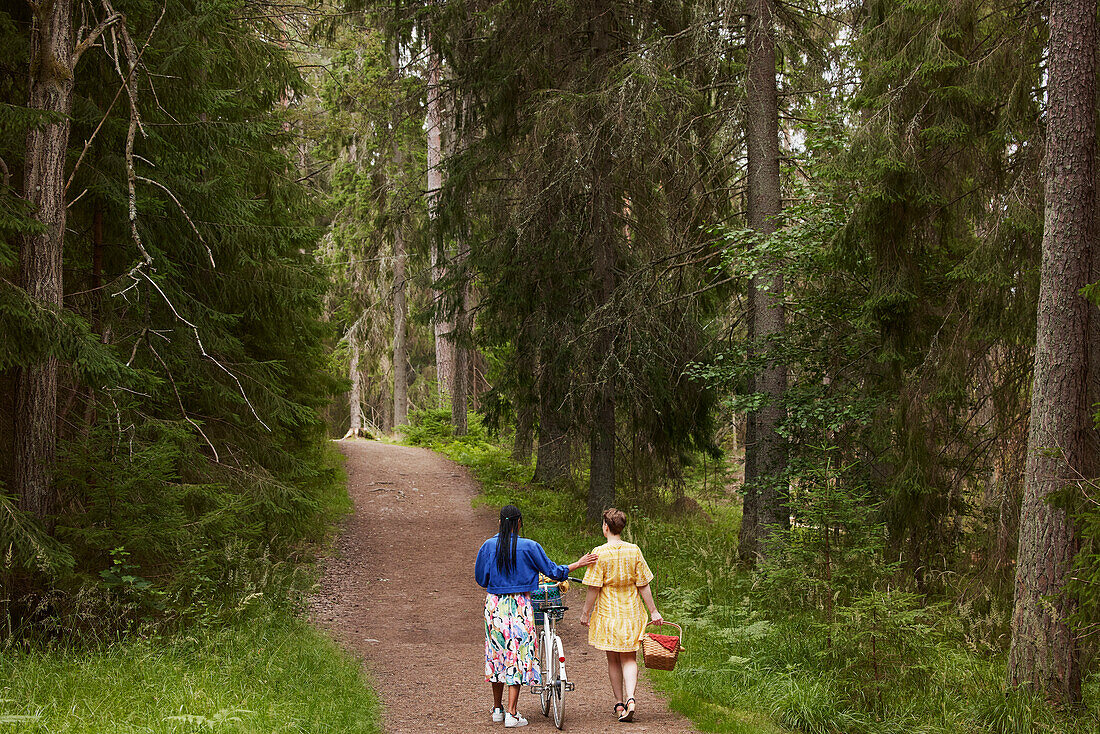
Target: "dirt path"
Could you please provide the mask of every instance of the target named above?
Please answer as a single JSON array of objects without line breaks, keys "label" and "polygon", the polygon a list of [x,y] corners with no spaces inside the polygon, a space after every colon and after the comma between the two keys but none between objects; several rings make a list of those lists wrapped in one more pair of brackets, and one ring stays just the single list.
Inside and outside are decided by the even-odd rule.
[{"label": "dirt path", "polygon": [[[490,721],[491,691],[483,676],[484,644],[483,620],[484,591],[473,582],[473,560],[481,543],[496,531],[496,512],[470,506],[478,486],[464,468],[428,450],[348,439],[339,444],[347,458],[348,488],[356,508],[337,542],[337,555],[326,564],[320,591],[313,604],[314,617],[349,651],[364,658],[384,702],[386,732],[393,734],[430,731],[487,732],[504,729]],[[577,732],[660,732],[664,734],[695,733],[689,722],[659,701],[643,678],[639,685],[637,721],[622,725],[614,719],[603,653],[588,647],[586,633],[577,621],[582,595],[573,590],[569,611],[560,627],[576,691],[567,696],[565,730]],[[556,731],[538,708],[538,698],[523,690],[519,707],[531,723],[523,732]]]}]

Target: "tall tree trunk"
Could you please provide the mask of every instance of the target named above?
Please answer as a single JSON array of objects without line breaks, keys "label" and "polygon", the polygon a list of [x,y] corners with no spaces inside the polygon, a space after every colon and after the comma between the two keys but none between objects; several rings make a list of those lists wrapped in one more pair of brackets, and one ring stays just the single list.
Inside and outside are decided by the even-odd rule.
[{"label": "tall tree trunk", "polygon": [[[738,546],[738,555],[741,560],[750,563],[756,560],[759,544],[759,511],[758,474],[756,467],[757,450],[756,413],[751,411],[746,414],[744,453],[744,477],[742,485],[743,502],[741,524],[739,529]],[[752,391],[750,379],[750,392]]]},{"label": "tall tree trunk", "polygon": [[[470,320],[470,281],[466,266],[468,254],[460,241],[449,267],[455,278],[455,314],[452,325],[453,330],[448,340],[451,351],[452,367],[449,388],[452,410],[452,425],[455,436],[464,436],[468,433],[467,418],[469,388],[470,348],[471,325]],[[450,121],[449,132],[443,144],[443,152],[448,158],[454,154],[458,146],[459,122],[463,105],[457,104],[449,113]]]},{"label": "tall tree trunk", "polygon": [[559,487],[568,482],[571,476],[572,463],[571,448],[568,432],[570,421],[565,405],[564,392],[559,382],[563,377],[556,372],[551,355],[544,353],[539,378],[539,415],[538,446],[533,481],[552,487]]},{"label": "tall tree trunk", "polygon": [[363,425],[361,400],[362,396],[362,377],[360,367],[360,358],[359,329],[357,325],[350,330],[348,337],[350,351],[349,370],[349,377],[351,381],[351,387],[349,391],[349,405],[350,425],[346,436],[357,437],[361,435]]},{"label": "tall tree trunk", "polygon": [[[394,428],[407,424],[408,399],[407,346],[407,286],[406,277],[407,255],[404,234],[405,217],[403,213],[395,218],[393,237],[394,265],[393,278],[393,347],[392,351],[393,397],[392,422]],[[404,153],[400,147],[398,135],[400,119],[395,117],[392,124],[394,137],[393,144],[393,156],[395,169],[400,171],[404,162]],[[396,72],[399,68],[395,45],[391,62]],[[395,194],[398,187],[395,182],[390,186]]]},{"label": "tall tree trunk", "polygon": [[[24,199],[34,208],[36,220],[45,225],[41,231],[24,236],[20,256],[22,285],[32,299],[47,309],[58,311],[62,308],[63,287],[62,258],[66,216],[64,166],[70,131],[69,115],[71,111],[74,85],[74,33],[71,0],[54,0],[39,7],[32,32],[30,80],[28,108],[53,113],[53,119],[31,130],[27,136]],[[41,519],[55,512],[56,500],[52,484],[56,453],[58,360],[53,355],[21,368],[17,377],[14,428],[14,489],[22,508]]]},{"label": "tall tree trunk", "polygon": [[394,429],[394,402],[393,398],[395,385],[392,354],[384,352],[379,362],[379,366],[382,373],[382,382],[380,390],[381,432],[388,434],[392,433]]},{"label": "tall tree trunk", "polygon": [[[781,210],[776,59],[772,0],[748,0],[747,119],[748,188],[747,217],[749,227],[764,238],[776,231]],[[789,527],[784,480],[787,460],[786,446],[777,429],[785,417],[782,401],[787,381],[786,366],[772,360],[754,377],[754,390],[766,395],[764,406],[757,411],[753,425],[753,442],[745,447],[753,452],[753,486],[757,501],[756,554],[767,553],[767,540],[777,528]],[[783,279],[779,273],[770,276],[759,275],[753,279],[750,297],[753,330],[751,337],[755,349],[768,350],[770,338],[781,332],[784,326]]]},{"label": "tall tree trunk", "polygon": [[393,327],[393,352],[392,356],[393,384],[393,423],[395,427],[407,424],[408,398],[407,351],[407,330],[406,271],[407,257],[402,224],[399,220],[395,228],[394,240]]},{"label": "tall tree trunk", "polygon": [[[455,332],[451,341],[453,360],[453,368],[450,391],[452,408],[452,424],[455,436],[464,436],[468,433],[467,418],[467,401],[469,381],[469,366],[468,362],[469,350],[467,346],[469,331],[467,303],[467,282],[463,276],[458,297],[458,307],[454,323]],[[457,266],[461,272],[462,266],[460,261]]]},{"label": "tall tree trunk", "polygon": [[[427,109],[427,191],[429,216],[433,223],[437,222],[439,198],[443,183],[442,166],[442,133],[443,113],[441,57],[428,40],[430,49]],[[439,397],[444,400],[453,382],[454,368],[454,344],[450,337],[453,326],[443,314],[446,310],[445,293],[437,285],[446,275],[446,256],[443,239],[433,231],[430,252],[433,286],[433,302],[436,312],[433,324]]]},{"label": "tall tree trunk", "polygon": [[512,458],[519,463],[528,464],[532,458],[535,417],[535,365],[536,361],[527,332],[521,332],[516,338],[517,387],[513,398],[515,406],[516,422],[512,453]]},{"label": "tall tree trunk", "polygon": [[1073,524],[1066,512],[1048,502],[1052,494],[1065,489],[1080,478],[1091,476],[1092,461],[1089,455],[1091,424],[1087,393],[1087,340],[1091,307],[1079,293],[1090,273],[1090,248],[1095,236],[1095,154],[1096,0],[1061,0],[1051,3],[1048,80],[1047,144],[1044,165],[1046,205],[1039,301],[1037,309],[1035,360],[1023,503],[1021,513],[1008,678],[1012,686],[1026,685],[1062,703],[1076,703],[1081,698],[1081,672],[1076,637],[1066,618],[1076,609],[1075,599],[1063,594],[1078,546]]},{"label": "tall tree trunk", "polygon": [[[616,423],[614,381],[609,365],[613,357],[614,344],[611,326],[600,326],[596,338],[595,352],[592,356],[593,364],[593,377],[597,387],[596,403],[590,434],[590,470],[587,503],[587,516],[590,522],[597,521],[605,509],[614,505],[616,499],[615,478]],[[607,233],[598,243],[594,255],[594,272],[597,283],[597,302],[602,306],[610,301],[615,286],[614,263],[614,240]]]},{"label": "tall tree trunk", "polygon": [[533,449],[534,409],[530,403],[522,403],[517,407],[515,432],[511,456],[514,461],[525,465],[530,462]]},{"label": "tall tree trunk", "polygon": [[[592,378],[596,387],[595,408],[590,430],[590,470],[587,503],[587,516],[590,523],[598,520],[603,510],[615,503],[615,444],[616,434],[614,376],[610,366],[614,350],[614,334],[610,325],[598,325],[591,363]],[[615,165],[611,155],[610,144],[599,118],[589,120],[589,136],[596,144],[593,157],[592,216],[594,299],[597,309],[610,302],[615,286],[616,220],[623,206],[620,194],[611,183]],[[610,52],[614,37],[615,9],[612,3],[598,3],[592,12],[592,67],[599,69]]]},{"label": "tall tree trunk", "polygon": [[609,380],[599,387],[598,403],[590,437],[590,478],[587,501],[587,516],[590,522],[598,520],[605,509],[614,505],[616,500],[615,479],[615,446],[616,432],[614,388]]}]

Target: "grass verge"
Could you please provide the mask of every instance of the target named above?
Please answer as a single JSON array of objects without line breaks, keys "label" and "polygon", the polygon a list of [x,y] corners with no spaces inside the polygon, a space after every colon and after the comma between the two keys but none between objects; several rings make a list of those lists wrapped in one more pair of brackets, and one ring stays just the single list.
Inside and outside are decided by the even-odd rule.
[{"label": "grass verge", "polygon": [[378,704],[356,662],[306,622],[285,612],[275,612],[249,622],[165,638],[131,639],[96,649],[77,651],[9,649],[0,653],[0,731],[27,734],[89,734],[172,733],[207,731],[273,734],[277,732],[373,734],[381,731]]}]

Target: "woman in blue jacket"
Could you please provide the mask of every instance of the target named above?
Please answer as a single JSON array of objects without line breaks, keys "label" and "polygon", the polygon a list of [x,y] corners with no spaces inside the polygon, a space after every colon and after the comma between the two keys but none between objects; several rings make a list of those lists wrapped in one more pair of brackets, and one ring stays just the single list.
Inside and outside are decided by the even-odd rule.
[{"label": "woman in blue jacket", "polygon": [[[487,592],[485,607],[485,677],[492,685],[494,700],[493,721],[504,721],[506,728],[523,727],[528,723],[517,711],[520,686],[541,682],[535,654],[536,643],[531,592],[537,591],[539,573],[555,580],[565,580],[572,570],[595,563],[599,557],[591,552],[570,565],[558,565],[552,562],[539,543],[519,536],[522,520],[520,511],[515,505],[508,505],[501,509],[499,533],[485,541],[479,551],[475,565],[475,579]],[[502,704],[504,687],[509,686],[506,711]]]}]

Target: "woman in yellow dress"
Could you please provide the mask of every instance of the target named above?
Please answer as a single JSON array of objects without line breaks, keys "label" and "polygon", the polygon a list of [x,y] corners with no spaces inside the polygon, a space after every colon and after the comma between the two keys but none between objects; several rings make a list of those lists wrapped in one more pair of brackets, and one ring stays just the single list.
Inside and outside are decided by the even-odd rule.
[{"label": "woman in yellow dress", "polygon": [[583,582],[588,588],[580,623],[589,628],[589,644],[606,652],[611,687],[616,701],[614,711],[621,722],[633,721],[635,710],[634,695],[638,676],[637,653],[647,621],[646,607],[653,624],[663,624],[663,619],[657,609],[650,586],[654,577],[637,545],[623,541],[620,536],[627,522],[626,513],[612,507],[604,512],[602,530],[608,542],[591,552],[598,555],[598,561],[587,569]]}]

